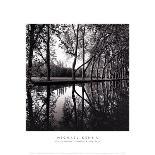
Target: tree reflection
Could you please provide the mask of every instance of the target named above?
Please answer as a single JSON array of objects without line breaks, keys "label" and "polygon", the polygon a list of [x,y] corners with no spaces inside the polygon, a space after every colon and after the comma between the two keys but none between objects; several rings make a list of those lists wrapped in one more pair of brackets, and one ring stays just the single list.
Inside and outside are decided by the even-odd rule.
[{"label": "tree reflection", "polygon": [[84,82],[82,85],[82,111],[81,124],[81,130],[83,130],[84,126],[84,97],[85,99],[84,94],[85,91],[84,86]]},{"label": "tree reflection", "polygon": [[[54,112],[55,106],[57,99],[54,95],[52,89],[49,87],[51,86],[35,86],[37,87],[32,87],[34,88],[26,92],[30,92],[29,93],[27,96],[27,113],[30,113],[31,115],[31,117],[27,117],[27,130],[41,131],[43,130],[47,131],[48,130],[53,130],[54,126],[53,121],[54,123],[54,118],[53,114]],[[33,113],[33,117],[32,115],[31,113]],[[28,114],[27,116],[29,116]]]},{"label": "tree reflection", "polygon": [[114,131],[121,130],[128,130],[129,128],[129,113],[128,108],[129,110],[128,100],[129,102],[128,96],[129,98],[128,92],[128,88],[126,87],[127,83],[127,81],[117,82],[109,82],[99,83],[93,84],[93,87],[91,87],[91,93],[89,90],[89,86],[88,84],[86,89],[89,91],[89,94],[92,94],[91,97],[94,96],[91,99],[95,108],[91,109],[89,109],[89,112],[87,112],[89,120],[88,120],[87,124],[91,130],[104,130],[111,131],[116,130]]},{"label": "tree reflection", "polygon": [[47,125],[46,129],[49,130],[49,124],[50,126],[49,121],[49,111],[50,97],[50,86],[47,86],[47,95],[46,108],[46,121]]},{"label": "tree reflection", "polygon": [[[27,130],[55,130],[72,131],[70,130],[81,131],[85,130],[88,131],[122,131],[129,130],[129,85],[128,81],[106,81],[108,82],[86,83],[76,85],[72,83],[72,87],[68,86],[42,86],[28,87],[27,92]],[[58,98],[63,96],[63,101],[62,99],[58,101]],[[60,104],[62,105],[62,113],[60,110],[61,107]],[[55,113],[60,117],[56,118]],[[72,90],[67,93],[67,89]]]},{"label": "tree reflection", "polygon": [[68,131],[72,130],[76,130],[74,123],[75,125],[74,113],[75,115],[74,109],[74,105],[72,103],[72,98],[68,97],[66,98],[65,99],[63,110],[63,116],[61,121],[59,122],[61,127],[60,126],[60,130]]},{"label": "tree reflection", "polygon": [[74,105],[73,109],[74,107],[74,112],[75,124],[75,128],[77,131],[78,126],[77,121],[77,115],[76,104],[76,100],[74,92],[75,94],[75,84],[73,84],[72,89],[72,98]]},{"label": "tree reflection", "polygon": [[33,114],[32,101],[31,91],[32,87],[31,86],[27,86],[27,98],[26,102],[27,104],[26,108],[27,114],[26,129],[27,130],[33,130],[34,128]]}]

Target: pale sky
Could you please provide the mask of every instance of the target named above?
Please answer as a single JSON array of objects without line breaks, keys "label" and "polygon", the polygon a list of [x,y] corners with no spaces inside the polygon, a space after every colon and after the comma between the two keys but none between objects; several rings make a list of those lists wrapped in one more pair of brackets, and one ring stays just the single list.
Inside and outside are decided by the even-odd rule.
[{"label": "pale sky", "polygon": [[[64,50],[60,48],[58,48],[55,52],[57,57],[57,61],[62,61],[63,62],[65,67],[71,67],[72,69],[72,65],[74,58],[66,54]],[[76,67],[76,68],[82,64],[82,60],[78,60],[77,58]]]},{"label": "pale sky", "polygon": [[69,56],[67,56],[64,50],[60,48],[58,48],[55,50],[57,61],[59,61],[63,62],[65,67],[72,67],[73,58],[72,58]]},{"label": "pale sky", "polygon": [[[54,49],[57,61],[59,61],[63,62],[64,67],[72,68],[73,60],[74,62],[74,57],[72,57],[68,54],[65,53],[65,50],[60,47],[59,46],[60,42],[58,38],[57,37],[53,37],[53,38],[55,42],[53,47],[52,48]],[[77,68],[82,64],[82,60],[77,59],[75,68]],[[46,52],[44,52],[42,53],[44,58],[46,59]],[[85,54],[85,61],[87,60],[89,56],[87,55],[89,54]],[[37,58],[42,59],[42,57],[37,54]]]},{"label": "pale sky", "polygon": [[[55,42],[56,40],[55,47],[55,52],[57,59],[57,61],[62,61],[63,62],[65,67],[69,67],[72,68],[72,65],[74,58],[70,56],[65,53],[65,50],[60,47],[59,46],[60,41],[59,40],[57,37],[54,37]],[[77,60],[76,65],[75,69],[76,68],[78,67],[82,64],[82,60]]]}]

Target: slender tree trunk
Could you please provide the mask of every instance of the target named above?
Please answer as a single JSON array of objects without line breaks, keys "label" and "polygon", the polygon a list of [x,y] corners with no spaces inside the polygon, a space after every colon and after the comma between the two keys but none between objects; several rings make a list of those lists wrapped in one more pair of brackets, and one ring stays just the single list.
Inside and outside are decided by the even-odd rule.
[{"label": "slender tree trunk", "polygon": [[[96,62],[99,58],[101,54],[101,52],[96,58],[95,60],[95,56],[92,61],[92,64],[91,69],[92,67],[91,72],[91,79],[92,81],[93,77],[94,66]],[[96,68],[97,68],[97,67],[96,66]]]},{"label": "slender tree trunk", "polygon": [[78,23],[77,28],[76,41],[76,45],[75,49],[74,58],[72,69],[72,79],[75,80],[75,69],[77,57],[78,41],[78,35],[79,29],[79,25]]},{"label": "slender tree trunk", "polygon": [[50,38],[49,25],[47,25],[47,80],[50,80]]},{"label": "slender tree trunk", "polygon": [[33,56],[34,42],[34,33],[35,25],[33,24],[31,24],[30,29],[31,29],[30,32],[30,46],[29,51],[28,64],[27,79],[29,83],[31,81],[32,73],[32,60]]},{"label": "slender tree trunk", "polygon": [[85,28],[84,26],[83,35],[83,65],[82,78],[83,80],[85,77],[85,64],[84,66],[85,60],[85,51],[84,47],[85,49],[84,44],[84,40],[85,32]]},{"label": "slender tree trunk", "polygon": [[47,125],[46,123],[47,127],[47,130],[49,130],[49,124],[50,126],[49,119],[49,110],[50,96],[50,86],[47,86],[47,94],[46,107],[46,121]]},{"label": "slender tree trunk", "polygon": [[100,61],[101,58],[99,57],[97,64],[97,79],[98,81],[98,77],[100,73],[99,73]]},{"label": "slender tree trunk", "polygon": [[31,89],[29,86],[27,89],[27,95],[28,109],[28,118],[29,124],[29,128],[26,129],[31,131],[34,130],[34,125],[33,114],[32,101],[33,103],[32,99],[31,94]]},{"label": "slender tree trunk", "polygon": [[75,123],[75,130],[77,130],[78,129],[77,118],[76,103],[76,100],[74,92],[75,92],[75,84],[73,84],[72,89],[72,99],[74,104],[73,109],[74,109]]}]

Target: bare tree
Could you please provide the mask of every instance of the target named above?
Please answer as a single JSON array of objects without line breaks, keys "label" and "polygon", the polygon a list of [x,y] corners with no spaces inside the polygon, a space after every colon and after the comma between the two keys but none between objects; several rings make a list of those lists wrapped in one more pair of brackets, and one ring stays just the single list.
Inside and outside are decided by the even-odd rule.
[{"label": "bare tree", "polygon": [[76,44],[75,48],[74,59],[72,67],[72,79],[75,80],[75,69],[77,58],[78,42],[78,38],[79,28],[79,23],[77,26],[77,33],[75,34],[76,36]]}]

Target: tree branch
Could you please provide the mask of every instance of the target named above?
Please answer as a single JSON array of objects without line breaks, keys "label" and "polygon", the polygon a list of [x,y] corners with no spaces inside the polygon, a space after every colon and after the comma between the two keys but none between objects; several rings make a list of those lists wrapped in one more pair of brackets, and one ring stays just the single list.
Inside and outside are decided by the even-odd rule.
[{"label": "tree branch", "polygon": [[44,58],[40,50],[40,49],[37,48],[38,53],[42,58],[45,62],[46,64],[47,62],[45,58]]},{"label": "tree branch", "polygon": [[76,34],[73,23],[72,25],[72,28],[74,32],[74,36],[76,37]]},{"label": "tree branch", "polygon": [[[103,73],[104,70],[108,65],[116,56],[122,52],[124,51],[122,50],[118,52],[113,55],[103,68],[102,72]],[[103,78],[103,74],[102,74],[102,78]]]},{"label": "tree branch", "polygon": [[[96,52],[94,55],[83,64],[78,67],[75,71],[75,72],[84,65],[93,59],[96,55]],[[101,55],[103,53],[102,49],[101,52],[98,53],[97,56]],[[94,48],[96,48],[96,44],[92,49],[91,51],[93,51]],[[108,36],[104,38],[104,42],[105,41]],[[105,45],[104,46],[105,48]]]},{"label": "tree branch", "polygon": [[45,25],[44,23],[39,29],[39,30],[35,39],[37,41],[38,38],[42,30]]}]

